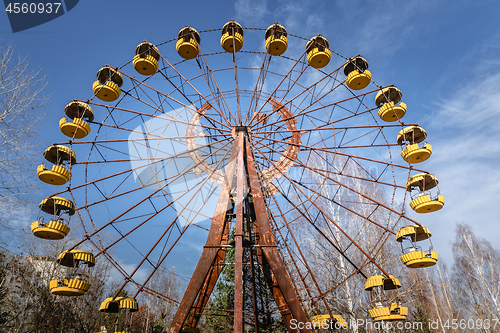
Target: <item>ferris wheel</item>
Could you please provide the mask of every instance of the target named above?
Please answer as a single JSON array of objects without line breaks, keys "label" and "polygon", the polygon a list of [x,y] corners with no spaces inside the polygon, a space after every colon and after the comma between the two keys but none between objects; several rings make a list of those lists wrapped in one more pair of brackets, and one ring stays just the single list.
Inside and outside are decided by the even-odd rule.
[{"label": "ferris wheel", "polygon": [[[231,20],[220,29],[200,31],[186,25],[175,38],[160,43],[140,42],[128,62],[117,67],[106,65],[99,69],[90,95],[69,102],[58,125],[67,138],[47,148],[43,154],[46,161],[36,169],[40,180],[51,185],[68,185],[40,202],[40,217],[31,226],[35,236],[47,239],[63,239],[75,223],[81,224],[86,235],[58,256],[57,262],[69,268],[67,276],[56,276],[50,285],[53,295],[82,296],[90,287],[85,272],[94,266],[96,257],[105,257],[124,278],[115,296],[105,300],[99,311],[115,313],[138,311],[137,297],[144,292],[179,306],[170,328],[172,332],[194,332],[201,317],[209,314],[207,303],[224,266],[235,265],[234,332],[242,332],[245,325],[258,325],[260,311],[272,311],[281,314],[289,331],[298,331],[290,326],[293,320],[318,324],[326,321],[344,324],[346,319],[331,309],[326,297],[355,275],[366,277],[365,289],[371,293],[373,309],[368,314],[375,320],[405,320],[408,310],[400,302],[384,304],[382,296],[402,286],[377,260],[384,243],[396,240],[403,244],[402,263],[411,268],[432,266],[438,260],[437,252],[418,243],[430,239],[430,230],[405,215],[405,204],[418,213],[435,212],[444,206],[444,197],[439,194],[437,177],[415,166],[433,154],[424,129],[416,124],[403,124],[402,117],[412,109],[402,102],[402,91],[392,85],[380,85],[361,55],[344,56],[332,50],[326,37],[318,35],[305,38],[288,33],[278,22],[266,28],[245,28]],[[306,245],[313,238],[345,264],[346,271],[331,288],[323,286],[309,262]],[[190,268],[177,273],[189,274],[187,290],[178,300],[147,284],[164,267]],[[261,273],[274,298],[275,309],[259,309],[254,275]],[[254,299],[251,317],[245,309],[244,299]],[[228,263],[227,251],[234,251],[234,263]],[[117,297],[126,287],[131,297]],[[44,223],[43,214],[50,216],[50,221]],[[370,237],[360,237],[364,228]],[[299,331],[311,332],[307,327]]]}]

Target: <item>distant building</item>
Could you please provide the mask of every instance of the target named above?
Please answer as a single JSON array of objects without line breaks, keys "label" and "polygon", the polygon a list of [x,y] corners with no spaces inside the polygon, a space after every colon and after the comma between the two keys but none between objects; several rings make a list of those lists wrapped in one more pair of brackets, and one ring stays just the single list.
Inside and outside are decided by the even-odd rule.
[{"label": "distant building", "polygon": [[55,259],[49,256],[45,255],[27,255],[23,258],[26,260],[32,265],[34,270],[38,273],[40,278],[43,283],[48,287],[50,280],[54,279],[56,273],[56,269],[61,269],[61,266],[57,265]]}]

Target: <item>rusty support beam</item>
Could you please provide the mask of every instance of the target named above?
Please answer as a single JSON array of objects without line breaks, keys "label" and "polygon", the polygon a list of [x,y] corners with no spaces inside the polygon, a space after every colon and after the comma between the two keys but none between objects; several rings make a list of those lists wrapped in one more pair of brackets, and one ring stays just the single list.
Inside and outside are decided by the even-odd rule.
[{"label": "rusty support beam", "polygon": [[[263,245],[262,250],[269,264],[275,278],[285,298],[293,317],[299,322],[306,323],[308,320],[304,312],[290,280],[284,264],[278,252],[274,237],[268,217],[261,189],[261,184],[256,171],[254,159],[248,144],[246,146],[247,155],[246,157],[250,189],[252,194],[254,207],[256,216],[256,222],[259,228],[259,245]],[[310,329],[305,328],[300,331],[303,333],[313,333]]]},{"label": "rusty support beam", "polygon": [[[195,328],[204,310],[210,296],[223,269],[224,265],[223,265],[226,253],[226,249],[222,248],[218,253],[214,265],[211,267],[208,275],[204,282],[202,289],[193,307],[193,313],[189,317],[188,321],[186,325],[187,328]],[[225,243],[227,243],[227,234],[225,230],[224,234],[225,238],[226,238]],[[224,229],[229,231],[229,227]]]},{"label": "rusty support beam", "polygon": [[244,151],[243,146],[245,139],[245,132],[239,131],[237,139],[238,150],[237,165],[237,202],[235,236],[235,253],[234,304],[234,333],[243,333],[244,327],[243,313],[244,301],[244,290],[243,267],[243,240],[244,236],[243,221],[243,217],[244,213],[243,209],[244,205],[243,191],[246,186],[246,176],[244,160]]}]

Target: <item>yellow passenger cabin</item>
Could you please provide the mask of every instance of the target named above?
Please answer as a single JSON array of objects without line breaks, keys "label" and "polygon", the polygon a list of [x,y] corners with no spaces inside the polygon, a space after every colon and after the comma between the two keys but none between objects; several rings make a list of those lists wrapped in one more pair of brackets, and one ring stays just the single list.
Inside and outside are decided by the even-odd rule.
[{"label": "yellow passenger cabin", "polygon": [[392,86],[393,87],[387,87],[383,89],[378,92],[375,98],[375,102],[378,108],[379,106],[378,114],[381,119],[386,122],[393,122],[403,118],[407,110],[407,107],[405,103],[401,102],[402,95],[401,91],[397,88]]},{"label": "yellow passenger cabin", "polygon": [[367,87],[371,81],[371,73],[368,69],[368,62],[364,58],[360,57],[356,57],[348,60],[348,61],[344,66],[344,73],[346,76],[346,83],[349,88],[353,90],[359,90],[363,89]]},{"label": "yellow passenger cabin", "polygon": [[[406,186],[408,192],[411,192],[411,198],[410,207],[418,213],[427,213],[439,210],[444,206],[445,198],[439,193],[438,180],[434,175],[427,173],[420,173],[410,177],[407,181]],[[431,189],[437,188],[436,194]]]},{"label": "yellow passenger cabin", "polygon": [[308,41],[306,45],[307,59],[308,64],[313,68],[320,69],[328,65],[331,58],[331,52],[329,48],[329,43],[327,39],[323,37],[318,35],[318,36],[312,38]]},{"label": "yellow passenger cabin", "polygon": [[176,49],[178,54],[183,58],[187,60],[196,58],[199,53],[199,45],[201,41],[201,37],[197,30],[188,26],[180,30],[178,34],[178,40],[176,44]]},{"label": "yellow passenger cabin", "polygon": [[390,306],[386,307],[375,307],[369,310],[369,314],[374,321],[390,321],[405,320],[408,314],[408,307],[401,306],[400,302],[393,302]]},{"label": "yellow passenger cabin", "polygon": [[265,32],[265,47],[267,52],[273,56],[279,56],[283,54],[287,49],[288,45],[287,32],[283,26],[276,23],[268,27]]},{"label": "yellow passenger cabin", "polygon": [[[387,276],[383,275],[376,275],[368,278],[365,282],[365,290],[370,292],[370,297],[372,308],[368,311],[371,318],[375,321],[387,321],[404,320],[408,314],[408,308],[401,306],[400,295],[398,291],[401,285],[398,279],[392,275]],[[384,306],[387,300],[391,300],[390,306]],[[393,300],[398,300],[395,302],[391,301]]]},{"label": "yellow passenger cabin", "polygon": [[137,46],[135,51],[135,55],[133,59],[133,65],[135,69],[139,74],[147,76],[154,75],[157,71],[159,66],[158,62],[160,58],[159,52],[155,45],[145,41]]},{"label": "yellow passenger cabin", "polygon": [[243,33],[243,29],[241,25],[235,21],[231,20],[224,25],[222,29],[222,34],[221,38],[220,43],[222,47],[226,52],[231,53],[240,51],[243,46],[244,42]]},{"label": "yellow passenger cabin", "polygon": [[393,275],[386,276],[384,275],[375,275],[377,276],[372,276],[367,278],[365,282],[365,287],[364,287],[366,291],[371,291],[375,288],[380,288],[383,290],[393,290],[397,289],[401,287],[401,284],[397,278]]},{"label": "yellow passenger cabin", "polygon": [[[73,139],[80,139],[85,137],[89,134],[91,130],[90,126],[87,122],[93,121],[94,117],[94,113],[91,107],[87,104],[83,102],[75,100],[66,105],[64,110],[65,114],[68,119],[64,117],[60,119],[59,123],[59,127],[62,133],[67,136]],[[72,121],[68,121],[69,118]]]},{"label": "yellow passenger cabin", "polygon": [[101,304],[99,310],[100,312],[109,313],[118,313],[119,311],[126,310],[132,312],[138,311],[138,305],[137,301],[133,298],[125,297],[118,297],[114,298],[112,297],[110,298],[106,298]]},{"label": "yellow passenger cabin", "polygon": [[57,263],[63,266],[75,268],[79,267],[79,265],[86,265],[89,267],[93,267],[95,264],[95,259],[92,253],[86,251],[80,250],[76,250],[65,251],[60,254],[56,260]]},{"label": "yellow passenger cabin", "polygon": [[110,102],[114,101],[120,97],[121,93],[120,87],[123,85],[123,78],[121,74],[116,70],[106,65],[97,72],[97,81],[94,82],[93,87],[93,93],[101,100],[106,102]]},{"label": "yellow passenger cabin", "polygon": [[[89,276],[87,270],[95,265],[95,259],[93,255],[87,251],[77,250],[63,251],[58,257],[56,261],[59,265],[71,268],[66,270],[66,275],[62,278],[57,278],[50,281],[49,288],[52,294],[63,296],[80,296],[86,293],[90,289],[90,284],[88,281]],[[86,269],[82,266],[87,266],[87,269]]]},{"label": "yellow passenger cabin", "polygon": [[[113,314],[116,319],[117,326],[115,326],[115,331],[121,331],[128,332],[127,328],[124,329],[124,325],[130,325],[131,320],[131,316],[133,312],[137,312],[139,308],[138,304],[135,298],[127,297],[112,297],[104,299],[100,306],[99,311],[105,313],[107,318]],[[121,316],[122,320],[118,320]]]},{"label": "yellow passenger cabin", "polygon": [[432,146],[426,142],[427,135],[426,131],[422,127],[418,126],[408,126],[401,130],[398,134],[397,139],[397,143],[403,147],[401,155],[404,160],[409,163],[419,163],[427,160],[431,156],[432,152]]},{"label": "yellow passenger cabin", "polygon": [[[435,265],[438,259],[438,253],[433,250],[432,243],[430,243],[431,232],[425,226],[417,225],[410,225],[399,229],[396,236],[396,240],[401,243],[403,255],[400,258],[403,264],[410,268],[418,268],[429,267]],[[426,251],[422,251],[420,243],[427,240],[429,241],[430,245]]]},{"label": "yellow passenger cabin", "polygon": [[90,288],[90,284],[86,275],[79,275],[75,274],[72,279],[55,279],[50,281],[49,285],[49,289],[52,294],[60,296],[81,296],[85,294]]},{"label": "yellow passenger cabin", "polygon": [[51,220],[47,223],[45,223],[43,217],[39,217],[36,221],[31,224],[31,232],[37,237],[45,239],[54,240],[62,239],[69,233],[70,229],[68,225],[70,216],[74,215],[75,211],[75,207],[72,201],[61,197],[54,196],[44,199],[39,205],[40,211],[52,215]]},{"label": "yellow passenger cabin", "polygon": [[39,165],[37,169],[37,174],[40,180],[48,184],[57,185],[62,185],[68,182],[71,178],[71,174],[68,167],[76,163],[76,155],[70,148],[60,145],[51,145],[44,151],[43,156],[47,161],[53,164],[52,168],[50,170],[43,164]]}]

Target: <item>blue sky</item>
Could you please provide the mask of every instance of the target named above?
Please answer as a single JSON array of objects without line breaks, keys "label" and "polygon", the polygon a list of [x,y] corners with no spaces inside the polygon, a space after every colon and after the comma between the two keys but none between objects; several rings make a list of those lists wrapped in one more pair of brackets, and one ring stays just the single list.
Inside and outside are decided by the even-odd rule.
[{"label": "blue sky", "polygon": [[[453,256],[449,244],[453,240],[455,224],[460,221],[472,225],[477,234],[496,244],[500,229],[497,210],[500,180],[498,169],[500,150],[498,125],[500,121],[500,24],[500,3],[496,1],[376,1],[292,1],[240,0],[232,2],[222,1],[192,1],[186,6],[181,2],[137,1],[82,1],[70,12],[46,24],[15,34],[11,32],[6,13],[0,13],[0,44],[14,44],[18,55],[28,55],[31,66],[40,68],[48,80],[47,93],[53,94],[47,106],[47,117],[39,138],[45,147],[64,138],[57,127],[65,105],[73,98],[89,98],[97,69],[107,63],[114,65],[123,64],[131,59],[136,45],[145,39],[155,43],[175,38],[179,29],[188,24],[200,30],[219,28],[232,17],[245,27],[266,27],[277,21],[285,26],[289,33],[309,37],[320,33],[329,39],[331,49],[348,57],[360,53],[368,60],[373,77],[381,84],[395,84],[403,93],[403,100],[410,110],[403,120],[407,123],[418,123],[427,130],[429,143],[434,147],[431,159],[418,166],[433,173],[439,179],[441,192],[447,200],[442,211],[424,215],[410,214],[412,218],[429,227],[433,233],[434,248],[450,263]],[[40,189],[44,194],[54,192],[47,186]]]}]

